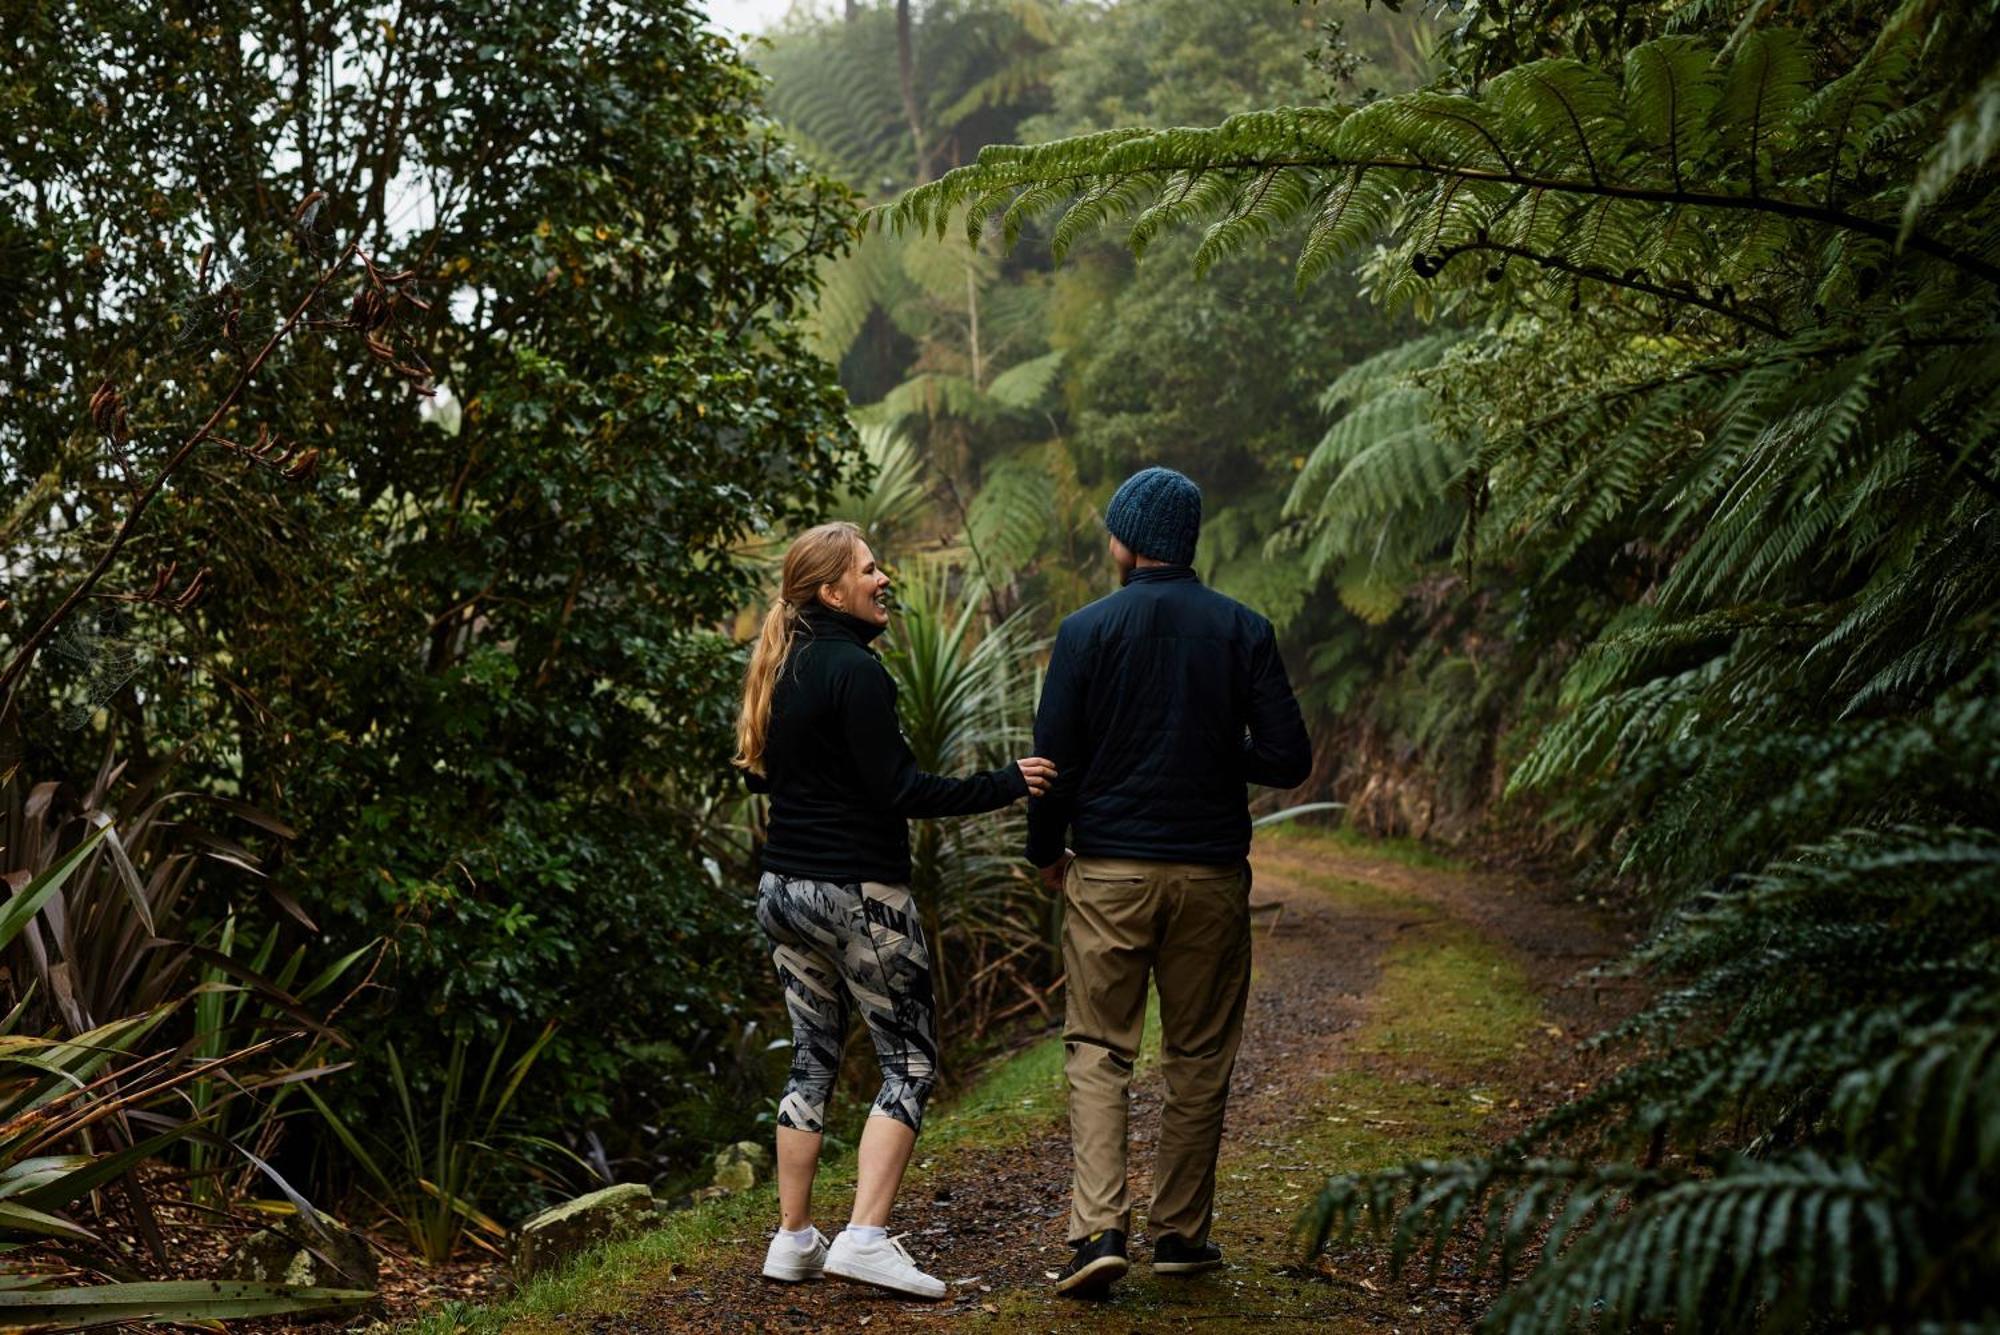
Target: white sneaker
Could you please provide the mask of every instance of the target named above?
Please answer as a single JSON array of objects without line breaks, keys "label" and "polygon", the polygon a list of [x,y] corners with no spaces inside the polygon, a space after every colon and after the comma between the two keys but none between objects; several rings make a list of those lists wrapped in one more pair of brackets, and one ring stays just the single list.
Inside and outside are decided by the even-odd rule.
[{"label": "white sneaker", "polygon": [[947,1285],[919,1269],[897,1237],[866,1244],[855,1241],[849,1232],[843,1230],[833,1241],[827,1252],[824,1267],[827,1274],[923,1299],[937,1299],[946,1296]]},{"label": "white sneaker", "polygon": [[812,1247],[802,1252],[793,1240],[780,1233],[774,1235],[769,1246],[761,1273],[768,1278],[790,1283],[822,1278],[829,1251],[828,1240],[815,1227]]}]

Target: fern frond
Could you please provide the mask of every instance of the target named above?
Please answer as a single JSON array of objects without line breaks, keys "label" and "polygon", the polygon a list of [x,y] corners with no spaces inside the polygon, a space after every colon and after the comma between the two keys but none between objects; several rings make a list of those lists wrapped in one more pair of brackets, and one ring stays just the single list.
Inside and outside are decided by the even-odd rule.
[{"label": "fern frond", "polygon": [[990,584],[1001,584],[1013,579],[1041,546],[1054,510],[1054,483],[1045,468],[1032,458],[1011,458],[990,468],[967,510],[964,542],[973,552],[982,577]]},{"label": "fern frond", "polygon": [[999,406],[1014,411],[1026,411],[1033,408],[1046,396],[1063,364],[1065,354],[1059,350],[1020,362],[995,377],[986,387],[986,396]]},{"label": "fern frond", "polygon": [[1931,151],[1911,185],[1903,214],[1903,234],[1907,236],[1924,210],[1937,201],[1965,175],[1984,169],[2000,147],[2000,72],[1989,74],[1947,124],[1943,137]]}]

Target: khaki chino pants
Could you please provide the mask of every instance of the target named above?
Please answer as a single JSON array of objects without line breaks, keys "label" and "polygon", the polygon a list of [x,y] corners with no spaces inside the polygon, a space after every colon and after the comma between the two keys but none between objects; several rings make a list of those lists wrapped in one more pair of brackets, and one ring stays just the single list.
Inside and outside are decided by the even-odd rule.
[{"label": "khaki chino pants", "polygon": [[1074,1160],[1071,1242],[1110,1227],[1132,1232],[1127,1180],[1128,1087],[1143,1033],[1149,973],[1156,980],[1162,1012],[1161,1067],[1165,1091],[1148,1224],[1155,1240],[1168,1232],[1196,1245],[1206,1242],[1213,1211],[1217,1157],[1228,1090],[1241,1035],[1251,962],[1248,869],[1082,856],[1071,862],[1065,882],[1066,1066]]}]

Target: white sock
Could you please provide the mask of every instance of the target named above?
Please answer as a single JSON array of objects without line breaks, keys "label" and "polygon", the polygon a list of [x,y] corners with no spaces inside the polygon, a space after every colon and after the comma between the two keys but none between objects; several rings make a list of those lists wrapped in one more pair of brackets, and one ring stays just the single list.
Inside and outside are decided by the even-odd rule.
[{"label": "white sock", "polygon": [[886,1226],[872,1226],[850,1223],[845,1230],[855,1243],[863,1245],[872,1245],[880,1243],[887,1238]]},{"label": "white sock", "polygon": [[790,1241],[800,1253],[810,1252],[816,1245],[816,1232],[813,1226],[809,1223],[800,1229],[789,1230],[782,1227],[776,1232]]}]

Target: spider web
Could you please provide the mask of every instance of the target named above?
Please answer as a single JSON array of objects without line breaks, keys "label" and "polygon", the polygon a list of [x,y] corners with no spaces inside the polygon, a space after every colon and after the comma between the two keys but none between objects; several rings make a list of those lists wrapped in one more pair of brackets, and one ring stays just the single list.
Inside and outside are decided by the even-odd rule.
[{"label": "spider web", "polygon": [[64,729],[79,729],[89,723],[135,675],[161,656],[158,641],[147,638],[128,609],[115,604],[79,608],[50,641],[45,651],[67,698],[59,722]]}]

